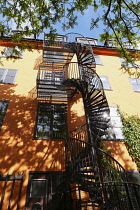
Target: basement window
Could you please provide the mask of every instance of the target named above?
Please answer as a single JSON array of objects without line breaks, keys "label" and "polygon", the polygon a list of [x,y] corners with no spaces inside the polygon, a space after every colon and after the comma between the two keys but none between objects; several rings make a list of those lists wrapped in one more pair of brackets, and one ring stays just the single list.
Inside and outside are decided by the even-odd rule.
[{"label": "basement window", "polygon": [[31,197],[35,197],[33,198],[40,197],[47,197],[47,181],[49,180],[45,179],[32,179],[31,183],[30,196]]},{"label": "basement window", "polygon": [[8,105],[9,101],[2,101],[1,99],[0,104],[0,129],[2,126],[3,122],[6,112]]},{"label": "basement window", "polygon": [[12,69],[0,68],[0,83],[2,83],[13,84],[15,81],[16,76],[17,72],[17,69]]},{"label": "basement window", "polygon": [[38,106],[37,120],[35,132],[35,138],[38,139],[63,139],[66,133],[66,105],[64,104],[53,104],[43,103],[39,103]]}]

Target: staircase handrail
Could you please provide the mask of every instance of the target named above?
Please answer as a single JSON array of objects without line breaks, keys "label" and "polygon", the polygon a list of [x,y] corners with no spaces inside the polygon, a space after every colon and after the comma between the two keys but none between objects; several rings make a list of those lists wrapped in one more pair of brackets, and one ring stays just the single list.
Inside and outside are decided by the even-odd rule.
[{"label": "staircase handrail", "polygon": [[[90,84],[90,80],[95,78],[97,80],[98,77],[98,81],[97,85],[99,90],[102,91],[102,94],[105,95],[104,88],[103,89],[103,84],[99,76],[96,72],[94,68],[92,67],[87,66],[80,64],[77,62],[69,62],[65,64],[63,68],[64,68],[69,65],[76,64],[78,64],[79,67],[81,67],[83,72],[84,72],[84,76],[87,78],[88,78],[88,84],[92,85],[96,90],[96,86],[93,84],[94,85]],[[90,76],[92,76],[90,79],[87,75],[85,76],[85,73],[88,72],[84,69],[87,69],[91,71],[92,72]],[[79,80],[81,76],[83,76],[79,74]]]},{"label": "staircase handrail", "polygon": [[72,132],[80,130],[80,129],[86,125],[88,124],[86,123],[84,123],[84,124],[77,128],[72,130],[73,131],[68,132],[68,134],[71,134]]},{"label": "staircase handrail", "polygon": [[117,163],[122,169],[122,170],[126,171],[125,170],[121,164],[113,157],[106,152],[100,148],[96,146],[91,143],[82,141],[82,140],[71,137],[66,135],[66,137],[77,140],[78,141],[82,143],[84,143],[94,148],[95,148],[103,153],[109,157]]},{"label": "staircase handrail", "polygon": [[[90,149],[91,147],[91,151],[89,151],[89,154],[93,153],[92,154],[93,158],[95,155],[95,150],[97,153],[99,152],[104,155],[106,156],[106,160],[108,160],[108,162],[100,162],[99,166],[100,170],[100,178],[101,176],[100,182],[106,182],[106,179],[110,179],[112,180],[107,180],[107,182],[110,181],[115,181],[112,179],[118,179],[120,183],[124,182],[128,182],[129,181],[128,176],[124,168],[116,159],[106,152],[100,148],[92,144],[93,143],[86,142],[82,140],[72,137],[71,137],[68,135],[66,135],[65,138],[68,139],[69,139],[69,144],[71,139],[72,141],[71,140],[72,146],[72,148],[76,147],[74,145],[75,142],[79,142],[82,143],[83,146],[84,144],[89,146]],[[71,158],[71,164],[74,160],[75,161],[76,156]],[[104,171],[104,166],[105,166],[109,167],[107,171]],[[68,163],[69,165],[69,161],[66,160],[66,164]],[[103,161],[102,157],[101,159],[97,161]],[[69,155],[72,154],[73,156],[73,152],[71,153],[69,153]],[[83,152],[85,147],[83,147],[83,148]],[[79,151],[81,153],[82,151]],[[121,174],[118,173],[121,172]],[[78,156],[78,151],[77,153]],[[105,173],[107,174],[102,174]],[[116,173],[117,171],[117,175]]]}]

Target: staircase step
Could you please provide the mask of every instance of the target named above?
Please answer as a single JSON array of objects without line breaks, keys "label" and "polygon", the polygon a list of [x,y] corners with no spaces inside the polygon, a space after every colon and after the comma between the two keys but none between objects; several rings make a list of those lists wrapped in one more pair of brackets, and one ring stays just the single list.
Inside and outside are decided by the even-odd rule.
[{"label": "staircase step", "polygon": [[101,195],[100,188],[97,189],[96,185],[95,187],[88,186],[84,185],[86,186],[83,185],[78,187],[80,188],[79,189],[83,191],[89,192],[91,196],[92,194],[93,196],[93,197],[98,194],[99,195]]},{"label": "staircase step", "polygon": [[80,158],[79,162],[83,162],[82,163],[86,162],[90,162],[94,160],[94,158],[90,155],[86,156],[88,155],[85,154],[82,155],[84,156],[85,155],[85,157],[81,157]]},{"label": "staircase step", "polygon": [[72,98],[70,97],[63,97],[61,96],[57,97],[59,96],[46,95],[38,95],[37,98],[40,99],[51,99],[49,98],[53,99],[51,98],[56,99],[67,100]]},{"label": "staircase step", "polygon": [[38,90],[38,94],[52,95],[61,95],[59,96],[63,95],[61,96],[66,95],[71,95],[71,93],[67,93],[62,91],[54,91],[56,92],[45,90],[47,91],[42,91]]},{"label": "staircase step", "polygon": [[91,167],[95,168],[96,167],[96,163],[92,162],[93,161],[89,162],[82,162],[82,163],[77,160],[78,161],[72,161],[72,162],[67,164],[67,167],[70,168],[71,168],[71,167],[76,169],[77,170],[81,170],[82,169],[83,171],[84,168]]},{"label": "staircase step", "polygon": [[41,89],[46,89],[50,90],[48,89],[53,90],[67,91],[73,91],[76,89],[66,88],[61,87],[63,86],[56,85],[52,85],[52,86],[48,84],[38,84],[38,88]]},{"label": "staircase step", "polygon": [[95,172],[93,173],[97,172],[97,168],[80,168],[79,171],[81,173],[86,173]]},{"label": "staircase step", "polygon": [[88,167],[93,166],[91,167],[95,166],[95,163],[91,162],[84,162],[81,164],[81,167],[85,168],[83,167]]},{"label": "staircase step", "polygon": [[96,179],[94,178],[98,177],[98,175],[94,175],[82,174],[78,174],[79,178],[86,179],[84,178],[89,179]]},{"label": "staircase step", "polygon": [[100,206],[102,202],[102,200],[97,201],[99,200],[90,201],[92,200],[86,201],[82,201],[81,199],[81,209],[82,207],[88,209],[89,206],[89,208],[92,207],[100,207]]}]

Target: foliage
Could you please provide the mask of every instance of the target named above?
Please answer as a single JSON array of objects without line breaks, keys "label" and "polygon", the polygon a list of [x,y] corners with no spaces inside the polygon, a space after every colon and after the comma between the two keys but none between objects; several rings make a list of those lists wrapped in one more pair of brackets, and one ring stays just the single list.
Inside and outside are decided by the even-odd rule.
[{"label": "foliage", "polygon": [[[139,32],[140,24],[139,25],[140,17],[139,15],[140,11],[140,2],[129,0],[130,1],[124,0],[73,0],[74,1],[66,0],[11,0],[0,0],[0,13],[2,17],[2,21],[0,21],[0,31],[6,34],[10,34],[15,42],[20,42],[25,35],[27,36],[35,33],[38,35],[44,31],[44,29],[49,29],[51,34],[51,35],[56,33],[56,27],[57,22],[61,22],[61,20],[64,16],[67,20],[67,23],[62,23],[62,27],[66,29],[73,28],[77,21],[78,12],[84,14],[84,12],[89,6],[93,8],[93,17],[91,20],[91,29],[94,29],[95,27],[99,27],[101,21],[103,22],[104,28],[104,33],[100,35],[102,41],[107,41],[112,40],[115,45],[119,47],[119,51],[121,56],[126,58],[128,62],[134,62],[134,60],[139,59],[139,52],[135,58],[130,56],[126,49],[126,44],[123,42],[128,42],[136,48],[137,44],[140,40]],[[22,30],[22,32],[17,34],[11,34],[11,28],[10,24],[11,19],[16,25],[18,30]]]},{"label": "foliage", "polygon": [[125,114],[122,114],[123,131],[123,133],[125,137],[125,143],[128,149],[128,151],[137,165],[139,170],[140,170],[140,118],[137,116],[129,116]]},{"label": "foliage", "polygon": [[109,155],[106,155],[104,153],[101,160],[102,164],[103,177],[104,181],[113,181],[122,182],[123,180],[121,176],[121,174],[119,170],[118,172],[118,168],[115,161],[111,158],[108,156],[111,156],[111,150],[106,148],[105,145],[106,144],[102,141],[100,144],[100,148],[106,153]]}]

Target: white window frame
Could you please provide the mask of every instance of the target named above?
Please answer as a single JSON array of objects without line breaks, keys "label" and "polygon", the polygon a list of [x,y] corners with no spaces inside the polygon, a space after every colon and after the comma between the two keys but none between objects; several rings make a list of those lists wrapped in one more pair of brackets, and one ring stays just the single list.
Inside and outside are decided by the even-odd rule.
[{"label": "white window frame", "polygon": [[96,65],[103,65],[100,55],[94,54],[95,61]]},{"label": "white window frame", "polygon": [[[15,81],[17,74],[18,70],[16,69],[0,68],[0,70],[3,69],[4,71],[4,72],[1,79],[0,78],[0,83],[9,84],[14,84],[15,82]],[[9,83],[5,82],[6,77],[8,74],[9,69],[10,70],[15,70],[16,72],[16,74],[15,75],[12,83]]]},{"label": "white window frame", "polygon": [[139,67],[136,63],[135,61],[134,64],[130,63],[127,64],[125,61],[125,59],[121,58],[119,58],[121,65],[122,66],[124,66],[128,68],[138,68]]},{"label": "white window frame", "polygon": [[[2,57],[6,57],[11,55],[13,50],[13,47],[8,47],[4,48],[3,52]],[[20,54],[19,58],[22,59],[24,54],[24,50],[22,51],[17,47],[15,47],[16,50],[20,52]],[[13,55],[14,57],[14,54]]]},{"label": "white window frame", "polygon": [[102,140],[124,140],[124,137],[122,131],[123,126],[120,114],[118,111],[118,107],[116,106],[112,106],[108,107],[110,108],[110,117],[109,126],[106,131],[108,133],[102,137]]},{"label": "white window frame", "polygon": [[94,45],[98,45],[98,39],[91,38],[85,37],[77,37],[75,38],[77,42],[78,43],[87,44]]},{"label": "white window frame", "polygon": [[[129,80],[134,91],[136,92],[140,92],[140,79],[136,78],[129,78]],[[138,88],[138,89],[137,90],[137,88]]]},{"label": "white window frame", "polygon": [[[109,80],[107,76],[101,76],[99,75],[100,78],[102,82],[104,90],[112,90]],[[107,84],[108,87],[104,86]],[[105,79],[105,80],[104,81],[104,79]]]},{"label": "white window frame", "polygon": [[[58,35],[56,36],[54,41],[57,42],[67,42],[67,36],[63,35]],[[45,34],[45,41],[48,41],[49,40],[48,35],[49,34]]]}]

